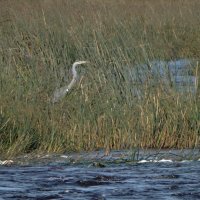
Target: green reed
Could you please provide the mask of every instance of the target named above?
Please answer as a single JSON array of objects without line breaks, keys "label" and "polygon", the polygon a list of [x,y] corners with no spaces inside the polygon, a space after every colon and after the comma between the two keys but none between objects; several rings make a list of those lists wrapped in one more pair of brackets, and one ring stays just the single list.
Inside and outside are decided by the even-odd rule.
[{"label": "green reed", "polygon": [[[199,99],[199,85],[196,95],[181,95],[171,90],[166,94],[161,84],[152,86],[149,81],[142,85],[136,85],[127,80],[124,73],[129,67],[133,67],[139,63],[147,63],[152,60],[160,59],[165,60],[180,58],[199,58],[200,48],[200,42],[198,38],[200,31],[199,1],[193,0],[189,2],[182,0],[165,2],[161,0],[141,1],[115,0],[105,1],[95,0],[59,1],[55,0],[43,1],[19,1],[14,3],[4,2],[1,7],[3,13],[0,17],[0,64],[0,152],[5,155],[13,155],[30,152],[60,152],[104,149],[155,148],[193,148],[199,145],[200,116],[199,111],[200,104]],[[52,94],[56,87],[60,87],[67,84],[71,78],[70,70],[72,63],[76,60],[89,60],[89,64],[79,67],[80,80],[68,95],[55,105],[51,103]],[[143,98],[139,99],[134,97],[130,91],[134,87],[145,90]],[[199,78],[199,67],[195,72]]]}]

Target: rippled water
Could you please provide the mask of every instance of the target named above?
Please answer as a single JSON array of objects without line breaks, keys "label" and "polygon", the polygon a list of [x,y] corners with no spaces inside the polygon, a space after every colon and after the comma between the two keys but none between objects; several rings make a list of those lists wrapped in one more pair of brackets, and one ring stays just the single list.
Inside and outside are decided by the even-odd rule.
[{"label": "rippled water", "polygon": [[[88,199],[93,200],[116,199],[194,199],[200,199],[200,183],[199,179],[200,169],[200,155],[199,151],[177,151],[157,151],[138,152],[134,155],[130,152],[112,152],[109,157],[103,157],[102,152],[98,152],[66,155],[43,155],[32,156],[28,155],[21,157],[15,158],[11,165],[4,165],[0,166],[0,200],[5,199],[49,199]],[[133,156],[137,157],[137,161],[133,161]]]}]

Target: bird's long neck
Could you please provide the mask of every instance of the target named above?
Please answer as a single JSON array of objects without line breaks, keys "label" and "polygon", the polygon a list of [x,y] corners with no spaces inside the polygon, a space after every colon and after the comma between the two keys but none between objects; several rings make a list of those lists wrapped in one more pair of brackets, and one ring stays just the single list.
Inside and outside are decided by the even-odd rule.
[{"label": "bird's long neck", "polygon": [[73,63],[72,70],[73,79],[76,79],[78,75],[77,76],[76,66],[78,65],[74,64]]},{"label": "bird's long neck", "polygon": [[72,73],[73,77],[72,80],[67,87],[67,90],[70,90],[77,80],[78,76],[76,69],[77,64],[75,62],[72,67]]}]

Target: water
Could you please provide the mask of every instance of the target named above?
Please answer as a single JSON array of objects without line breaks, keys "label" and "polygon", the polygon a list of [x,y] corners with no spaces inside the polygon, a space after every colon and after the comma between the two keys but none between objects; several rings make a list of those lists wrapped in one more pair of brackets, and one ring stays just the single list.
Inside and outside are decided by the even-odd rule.
[{"label": "water", "polygon": [[[109,157],[103,157],[102,152],[98,152],[66,155],[48,155],[26,156],[15,158],[13,163],[9,165],[4,165],[0,166],[0,200],[5,199],[19,200],[28,199],[48,200],[53,199],[67,199],[72,200],[77,199],[101,200],[110,199],[174,199],[200,199],[200,183],[199,179],[200,169],[200,152],[192,150],[178,151],[168,151],[126,152],[120,151],[112,152]],[[137,161],[131,159],[134,155]]]},{"label": "water", "polygon": [[[127,80],[133,84],[133,83],[137,85],[144,84],[148,82],[148,85],[161,85],[165,88],[166,92],[168,90],[174,90],[175,92],[182,93],[187,93],[196,94],[197,92],[198,79],[196,74],[198,67],[198,61],[197,61],[190,59],[178,59],[176,60],[170,61],[166,61],[158,60],[150,61],[146,64],[143,64],[137,65],[133,68],[128,70],[128,73],[125,74]],[[139,96],[143,93],[141,90],[136,87],[133,91],[133,95]]]}]

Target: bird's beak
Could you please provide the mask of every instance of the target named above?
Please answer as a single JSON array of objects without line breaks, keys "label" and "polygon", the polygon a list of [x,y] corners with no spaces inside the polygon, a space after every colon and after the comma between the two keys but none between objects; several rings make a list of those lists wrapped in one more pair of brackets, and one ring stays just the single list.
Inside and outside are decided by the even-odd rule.
[{"label": "bird's beak", "polygon": [[[88,61],[77,61],[77,64],[81,65],[79,64],[85,64],[90,62]],[[76,62],[75,61],[75,63],[76,63]]]}]

